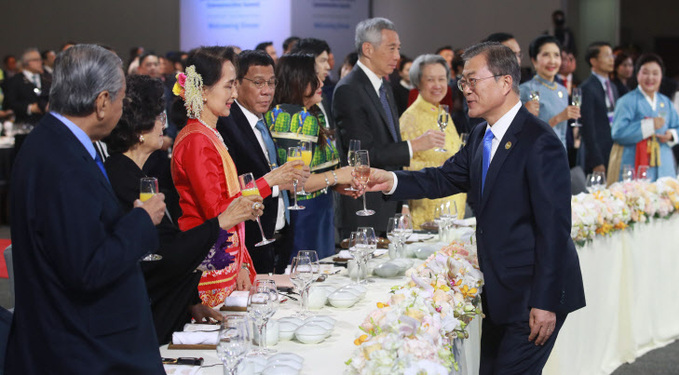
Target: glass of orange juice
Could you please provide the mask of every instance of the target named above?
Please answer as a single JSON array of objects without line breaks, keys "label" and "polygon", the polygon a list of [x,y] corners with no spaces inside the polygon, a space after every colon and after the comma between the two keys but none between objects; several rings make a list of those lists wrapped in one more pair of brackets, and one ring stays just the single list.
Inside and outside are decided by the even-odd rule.
[{"label": "glass of orange juice", "polygon": [[[149,199],[159,192],[158,183],[157,178],[153,177],[144,177],[140,179],[140,193],[139,198],[143,203]],[[162,259],[162,255],[151,253],[143,257],[141,261],[157,261]]]},{"label": "glass of orange juice", "polygon": [[[302,156],[300,147],[289,147],[288,150],[287,161],[289,162],[298,160],[302,160]],[[294,204],[288,207],[289,210],[302,210],[306,208],[297,204],[297,188],[298,180],[294,178],[293,183],[293,187],[294,191],[293,194]],[[302,167],[300,166],[295,168],[301,169]]]},{"label": "glass of orange juice", "polygon": [[[261,196],[255,180],[252,173],[246,173],[239,176],[239,180],[241,191],[242,196]],[[275,241],[275,239],[268,239],[265,234],[263,230],[259,216],[256,218],[261,234],[262,240],[254,245],[257,247],[263,246]]]},{"label": "glass of orange juice", "polygon": [[[313,144],[309,141],[300,141],[299,146],[301,153],[302,160],[305,165],[309,167],[311,163],[313,155],[313,148],[312,150]],[[305,196],[310,194],[305,191],[304,186],[302,186],[302,191],[298,194]]]}]

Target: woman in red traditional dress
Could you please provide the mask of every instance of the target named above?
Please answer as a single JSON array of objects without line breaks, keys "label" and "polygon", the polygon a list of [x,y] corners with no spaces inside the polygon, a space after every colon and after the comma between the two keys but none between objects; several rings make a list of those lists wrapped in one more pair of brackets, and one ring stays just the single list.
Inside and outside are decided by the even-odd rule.
[{"label": "woman in red traditional dress", "polygon": [[[201,47],[190,52],[187,61],[185,75],[178,75],[178,82],[173,92],[181,97],[188,116],[187,124],[176,137],[173,151],[172,174],[175,186],[180,196],[180,204],[183,214],[178,223],[181,230],[188,230],[222,213],[234,198],[240,196],[238,173],[221,136],[216,129],[217,118],[230,115],[230,107],[237,96],[235,54],[231,49],[223,47]],[[231,229],[222,232],[200,268],[203,273],[198,289],[202,302],[213,307],[219,305],[234,290],[248,290],[256,275],[249,253],[244,244],[244,224],[240,223]],[[303,162],[287,163],[256,181],[262,197],[270,195],[272,186],[281,185],[295,177],[304,182],[309,172],[294,169]],[[230,255],[236,260],[229,264]]]}]

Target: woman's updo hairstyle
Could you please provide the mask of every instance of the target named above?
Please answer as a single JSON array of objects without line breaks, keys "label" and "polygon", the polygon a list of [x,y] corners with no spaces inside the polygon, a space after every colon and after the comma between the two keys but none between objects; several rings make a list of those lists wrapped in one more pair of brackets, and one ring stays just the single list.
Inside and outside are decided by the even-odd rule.
[{"label": "woman's updo hairstyle", "polygon": [[126,79],[127,86],[123,103],[123,110],[122,115],[118,123],[109,136],[104,139],[110,154],[127,152],[131,147],[138,143],[140,135],[153,129],[155,125],[156,118],[165,111],[164,87],[162,82],[158,79],[143,75],[131,75]]}]

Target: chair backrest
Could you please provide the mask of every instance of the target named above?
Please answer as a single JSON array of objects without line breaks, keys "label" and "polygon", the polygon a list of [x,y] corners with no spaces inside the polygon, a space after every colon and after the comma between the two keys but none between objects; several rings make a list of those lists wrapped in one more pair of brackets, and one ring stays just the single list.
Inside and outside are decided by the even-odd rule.
[{"label": "chair backrest", "polygon": [[587,192],[586,185],[586,177],[582,167],[578,166],[572,168],[570,173],[571,181],[571,189],[572,195],[576,195],[583,192]]},{"label": "chair backrest", "polygon": [[4,256],[7,269],[10,286],[10,293],[11,291],[10,298],[11,306],[13,307],[15,303],[15,296],[14,277],[14,273],[12,255],[12,245],[10,244],[4,251]]}]

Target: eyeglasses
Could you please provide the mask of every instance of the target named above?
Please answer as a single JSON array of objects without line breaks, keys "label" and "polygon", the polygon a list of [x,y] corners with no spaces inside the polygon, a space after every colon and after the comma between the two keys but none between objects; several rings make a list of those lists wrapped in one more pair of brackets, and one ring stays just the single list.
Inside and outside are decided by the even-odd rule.
[{"label": "eyeglasses", "polygon": [[162,112],[161,114],[156,117],[156,121],[160,121],[164,129],[167,128],[167,116],[165,112]]},{"label": "eyeglasses", "polygon": [[503,74],[499,74],[501,75],[495,75],[487,77],[479,78],[462,78],[457,81],[457,86],[460,91],[464,91],[465,87],[469,86],[471,90],[474,90],[478,81],[484,80],[486,79],[500,77],[505,75]]},{"label": "eyeglasses", "polygon": [[253,80],[246,77],[243,77],[243,79],[247,80],[253,83],[257,89],[260,89],[264,88],[265,83],[270,88],[274,89],[278,81],[274,78],[273,78],[268,81],[262,80],[261,79]]}]

